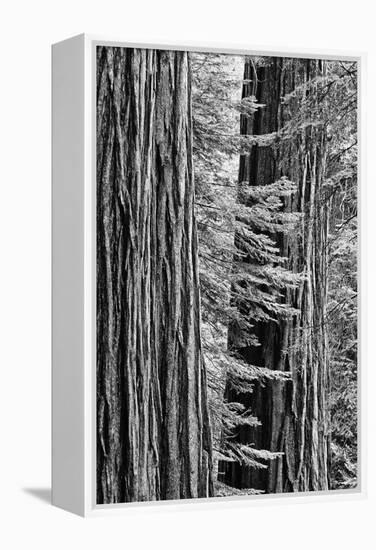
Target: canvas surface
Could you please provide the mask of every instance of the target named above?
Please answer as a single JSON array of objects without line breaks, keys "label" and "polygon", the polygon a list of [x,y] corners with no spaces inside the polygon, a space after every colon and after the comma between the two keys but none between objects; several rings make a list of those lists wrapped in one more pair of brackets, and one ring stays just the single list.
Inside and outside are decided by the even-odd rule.
[{"label": "canvas surface", "polygon": [[96,99],[97,215],[97,332],[96,336],[97,440],[97,504],[268,493],[320,491],[354,488],[357,482],[357,62],[271,57],[225,55],[101,46],[97,48]]}]

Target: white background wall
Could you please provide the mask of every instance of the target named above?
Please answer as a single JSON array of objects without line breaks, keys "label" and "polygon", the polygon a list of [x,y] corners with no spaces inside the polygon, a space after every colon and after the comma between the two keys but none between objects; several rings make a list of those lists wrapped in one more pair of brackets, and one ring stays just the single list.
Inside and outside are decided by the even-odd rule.
[{"label": "white background wall", "polygon": [[[1,510],[0,544],[4,549],[147,548],[247,548],[281,549],[314,548],[367,549],[375,547],[375,431],[375,400],[376,385],[374,359],[375,317],[375,186],[373,167],[376,151],[375,136],[376,60],[375,19],[369,1],[281,0],[266,1],[174,0],[110,0],[14,1],[2,5],[0,41],[1,108],[0,115],[1,162],[0,167],[0,312],[0,488]],[[368,312],[368,347],[363,354],[363,369],[368,368],[368,498],[360,501],[336,501],[276,504],[247,507],[222,507],[173,512],[163,507],[154,512],[142,509],[130,515],[84,520],[52,507],[45,500],[50,478],[50,44],[81,32],[111,36],[128,41],[210,41],[278,49],[289,48],[335,49],[368,51],[368,99],[365,107],[367,125],[368,181],[363,173],[363,192],[367,194],[363,216],[368,244],[364,251],[363,270],[367,264],[369,285],[364,302]]]}]

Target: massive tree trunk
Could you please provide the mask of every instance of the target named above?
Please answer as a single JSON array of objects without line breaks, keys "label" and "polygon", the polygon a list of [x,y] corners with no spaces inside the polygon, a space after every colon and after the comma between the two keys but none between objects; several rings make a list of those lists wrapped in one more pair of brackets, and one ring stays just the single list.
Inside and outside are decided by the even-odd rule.
[{"label": "massive tree trunk", "polygon": [[200,308],[192,162],[191,98],[188,53],[179,52],[99,47],[97,53],[97,503],[202,497],[212,496],[212,455],[206,391],[206,377],[200,342]]},{"label": "massive tree trunk", "polygon": [[[246,62],[243,96],[256,95],[258,102],[265,105],[251,117],[241,116],[241,133],[259,135],[277,133],[271,146],[253,145],[250,155],[243,155],[240,161],[239,182],[248,181],[250,185],[265,185],[285,176],[298,184],[298,191],[292,199],[285,199],[285,211],[301,213],[300,230],[291,236],[273,235],[280,247],[282,255],[287,257],[291,271],[304,274],[304,280],[296,291],[286,291],[284,301],[298,310],[298,314],[294,320],[274,322],[256,322],[254,329],[261,345],[246,347],[236,350],[249,364],[291,372],[291,382],[269,381],[262,385],[257,383],[252,395],[242,396],[229,391],[229,399],[250,406],[263,425],[255,428],[241,427],[238,437],[239,442],[254,444],[256,448],[284,453],[281,457],[271,462],[267,470],[259,470],[234,464],[225,465],[225,482],[239,488],[250,487],[270,492],[284,492],[328,489],[328,448],[329,432],[328,393],[329,383],[325,317],[327,286],[327,256],[328,210],[323,187],[326,158],[326,139],[324,127],[310,124],[310,111],[313,106],[310,88],[305,86],[308,80],[323,75],[325,68],[324,61],[272,58],[262,63],[256,68],[252,59]],[[300,117],[299,123],[290,128],[289,136],[281,129],[295,117]],[[284,95],[295,92],[286,102]],[[231,328],[228,340],[231,345]]]}]

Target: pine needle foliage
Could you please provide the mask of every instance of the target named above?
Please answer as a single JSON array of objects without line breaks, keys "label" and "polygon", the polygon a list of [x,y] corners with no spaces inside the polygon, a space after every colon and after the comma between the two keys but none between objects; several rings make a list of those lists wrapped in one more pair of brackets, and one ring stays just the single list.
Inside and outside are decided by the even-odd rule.
[{"label": "pine needle foliage", "polygon": [[[210,54],[191,54],[193,98],[194,160],[200,263],[200,279],[202,306],[202,340],[207,369],[214,448],[217,460],[232,461],[257,468],[264,468],[279,455],[234,442],[234,437],[241,426],[256,426],[259,422],[250,409],[238,403],[227,402],[224,397],[226,386],[240,393],[251,393],[255,380],[261,383],[268,379],[288,380],[289,373],[260,368],[246,363],[235,352],[235,346],[229,349],[227,331],[230,324],[237,343],[259,345],[258,340],[252,329],[255,321],[289,318],[295,314],[295,310],[284,303],[283,294],[287,288],[295,288],[301,279],[287,268],[287,259],[282,257],[274,235],[297,230],[298,216],[283,211],[284,199],[294,194],[297,185],[284,177],[262,188],[252,187],[238,182],[239,155],[247,151],[253,142],[252,137],[240,135],[240,115],[249,116],[262,107],[253,97],[240,100],[243,78],[244,58]],[[257,136],[258,141],[268,142],[276,136]]]}]

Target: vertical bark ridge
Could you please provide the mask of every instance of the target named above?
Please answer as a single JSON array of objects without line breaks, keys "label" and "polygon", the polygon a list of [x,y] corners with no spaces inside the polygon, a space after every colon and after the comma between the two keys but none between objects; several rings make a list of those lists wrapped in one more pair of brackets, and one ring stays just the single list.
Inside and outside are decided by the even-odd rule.
[{"label": "vertical bark ridge", "polygon": [[194,213],[194,188],[192,164],[192,132],[189,63],[188,53],[101,47],[97,53],[97,502],[101,503],[210,496],[213,491],[211,475],[212,452],[206,393],[205,368],[201,351],[197,247]]}]

